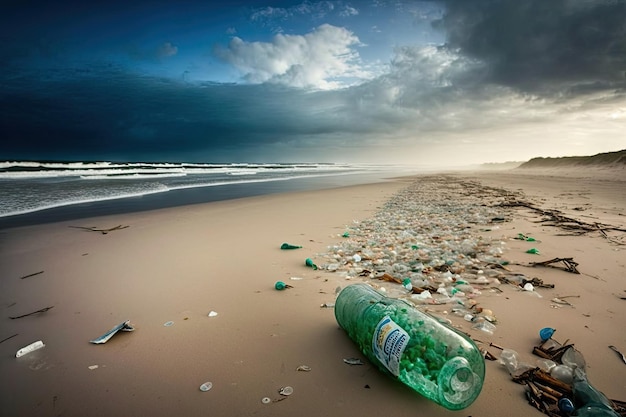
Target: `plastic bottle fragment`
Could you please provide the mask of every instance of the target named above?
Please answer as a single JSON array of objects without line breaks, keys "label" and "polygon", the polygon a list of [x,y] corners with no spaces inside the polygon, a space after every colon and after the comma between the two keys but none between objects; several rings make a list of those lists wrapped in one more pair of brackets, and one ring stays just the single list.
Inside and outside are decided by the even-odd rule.
[{"label": "plastic bottle fragment", "polygon": [[17,351],[15,357],[18,358],[23,356],[36,350],[43,348],[45,345],[41,340],[32,343],[22,348]]},{"label": "plastic bottle fragment", "polygon": [[526,253],[531,254],[540,254],[538,249],[534,248],[531,248],[527,250]]},{"label": "plastic bottle fragment", "polygon": [[205,392],[209,391],[212,387],[213,386],[212,382],[206,382],[202,384],[201,384],[199,388],[201,391]]},{"label": "plastic bottle fragment", "polygon": [[280,248],[282,250],[286,250],[297,249],[302,248],[302,246],[289,244],[290,243],[283,243]]},{"label": "plastic bottle fragment", "polygon": [[306,258],[305,261],[305,265],[312,268],[312,269],[317,270],[318,268],[318,267],[313,261],[311,258]]},{"label": "plastic bottle fragment", "polygon": [[282,281],[277,281],[274,286],[276,290],[282,290],[286,289],[293,288],[292,286],[287,284]]}]

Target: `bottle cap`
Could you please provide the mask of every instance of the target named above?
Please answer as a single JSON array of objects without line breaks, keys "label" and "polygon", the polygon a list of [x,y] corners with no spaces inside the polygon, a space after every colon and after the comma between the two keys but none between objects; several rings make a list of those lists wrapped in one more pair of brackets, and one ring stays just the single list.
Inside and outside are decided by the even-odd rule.
[{"label": "bottle cap", "polygon": [[575,409],[574,405],[570,399],[565,397],[563,397],[558,400],[558,406],[559,410],[567,414],[572,413]]},{"label": "bottle cap", "polygon": [[278,290],[282,290],[286,288],[286,284],[285,283],[281,281],[277,281],[275,284],[275,289]]},{"label": "bottle cap", "polygon": [[556,329],[545,327],[546,328],[542,328],[539,333],[541,340],[545,342],[546,341],[551,338],[554,333],[556,330]]}]

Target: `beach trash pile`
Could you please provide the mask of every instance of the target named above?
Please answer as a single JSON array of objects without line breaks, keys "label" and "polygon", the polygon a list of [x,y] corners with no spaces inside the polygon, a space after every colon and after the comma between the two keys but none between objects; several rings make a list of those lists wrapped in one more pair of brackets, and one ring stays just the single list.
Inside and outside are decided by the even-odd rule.
[{"label": "beach trash pile", "polygon": [[626,402],[608,398],[589,381],[586,371],[586,362],[581,352],[576,349],[573,343],[561,343],[552,338],[556,330],[547,326],[539,331],[541,343],[533,348],[532,352],[540,358],[533,364],[523,362],[517,352],[511,349],[504,348],[501,353],[499,361],[507,370],[515,382],[526,386],[526,394],[529,404],[551,417],[577,416],[582,417],[621,417],[626,416]]},{"label": "beach trash pile", "polygon": [[[415,304],[439,304],[450,303],[456,306],[455,313],[462,316],[481,313],[472,308],[477,303],[472,300],[483,292],[499,285],[505,263],[502,256],[506,249],[506,241],[483,236],[481,232],[499,229],[498,224],[506,219],[503,208],[498,205],[505,202],[509,194],[505,190],[475,187],[469,182],[439,176],[424,182],[416,181],[392,197],[372,218],[356,222],[349,226],[348,237],[343,237],[325,253],[320,255],[323,259],[319,264],[320,269],[333,272],[348,280],[373,281],[377,280],[394,281],[402,285],[390,285],[380,289],[387,292],[387,296],[406,299]],[[496,320],[488,314],[478,314],[489,322]]]}]

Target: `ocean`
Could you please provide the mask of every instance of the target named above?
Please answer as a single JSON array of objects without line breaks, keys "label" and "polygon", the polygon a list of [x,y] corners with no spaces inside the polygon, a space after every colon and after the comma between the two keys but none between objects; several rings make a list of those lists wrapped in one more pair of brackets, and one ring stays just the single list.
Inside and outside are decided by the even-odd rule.
[{"label": "ocean", "polygon": [[146,210],[215,201],[281,192],[319,189],[382,181],[387,177],[395,175],[408,175],[417,170],[413,167],[377,165],[321,163],[277,163],[273,164],[237,163],[173,163],[68,162],[0,161],[0,228],[20,226],[104,215]]}]

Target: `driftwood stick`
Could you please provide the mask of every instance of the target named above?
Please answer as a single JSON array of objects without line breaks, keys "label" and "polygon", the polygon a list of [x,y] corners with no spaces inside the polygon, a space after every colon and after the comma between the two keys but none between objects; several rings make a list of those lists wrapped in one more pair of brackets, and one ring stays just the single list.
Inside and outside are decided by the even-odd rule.
[{"label": "driftwood stick", "polygon": [[18,316],[13,316],[8,318],[13,319],[17,319],[25,317],[36,314],[45,312],[53,308],[55,306],[49,306],[33,312]]},{"label": "driftwood stick", "polygon": [[40,271],[35,273],[34,273],[24,276],[20,277],[20,279],[24,279],[34,276],[44,273],[44,271]]},{"label": "driftwood stick", "polygon": [[95,227],[72,226],[68,227],[81,229],[89,231],[100,232],[103,234],[107,234],[107,233],[112,231],[124,229],[129,227],[128,225],[122,226],[124,225],[119,225],[114,227],[106,229],[102,229]]},{"label": "driftwood stick", "polygon": [[532,266],[542,266],[559,268],[550,264],[561,262],[565,265],[565,268],[561,268],[569,272],[577,274],[581,273],[577,270],[578,263],[571,258],[554,258],[550,260],[539,262],[533,262],[529,264]]},{"label": "driftwood stick", "polygon": [[18,334],[14,334],[10,336],[5,338],[6,339],[0,340],[0,343],[2,343],[14,337],[18,336]]}]

